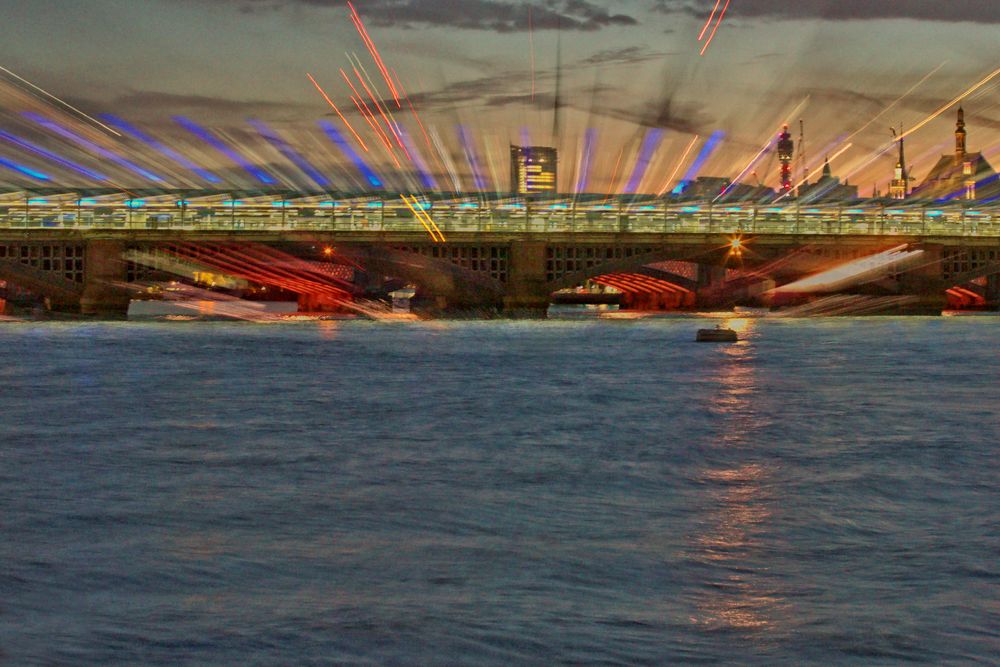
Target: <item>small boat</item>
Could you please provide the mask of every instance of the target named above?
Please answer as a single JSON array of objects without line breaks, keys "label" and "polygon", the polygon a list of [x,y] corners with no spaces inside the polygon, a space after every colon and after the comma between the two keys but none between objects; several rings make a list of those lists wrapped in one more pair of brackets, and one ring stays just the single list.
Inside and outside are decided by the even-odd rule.
[{"label": "small boat", "polygon": [[738,337],[736,331],[718,325],[713,329],[699,329],[696,338],[696,342],[734,342],[738,341]]}]

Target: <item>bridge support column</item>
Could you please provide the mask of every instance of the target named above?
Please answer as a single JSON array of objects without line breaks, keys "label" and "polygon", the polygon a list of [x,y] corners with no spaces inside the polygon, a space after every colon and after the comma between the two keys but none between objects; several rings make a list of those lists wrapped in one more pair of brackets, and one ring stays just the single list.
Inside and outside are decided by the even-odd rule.
[{"label": "bridge support column", "polygon": [[725,281],[726,269],[724,266],[697,264],[697,283],[699,288],[706,288]]},{"label": "bridge support column", "polygon": [[544,318],[550,301],[546,269],[547,257],[547,246],[545,242],[525,241],[512,241],[509,256],[507,293],[504,298],[504,313],[515,317]]},{"label": "bridge support column", "polygon": [[945,289],[941,288],[943,247],[939,245],[923,245],[919,248],[924,251],[917,266],[904,272],[899,278],[900,294],[916,296],[918,300],[914,306],[906,308],[907,313],[919,314],[938,315],[947,308],[948,303]]},{"label": "bridge support column", "polygon": [[726,267],[708,264],[697,264],[697,289],[696,302],[698,307],[702,308],[723,307],[728,297],[722,289],[726,274]]},{"label": "bridge support column", "polygon": [[986,276],[985,297],[988,307],[994,309],[1000,308],[1000,273],[994,273]]},{"label": "bridge support column", "polygon": [[127,313],[130,296],[122,286],[126,280],[126,263],[122,256],[125,249],[124,242],[106,239],[95,239],[88,241],[85,249],[84,266],[84,287],[80,302],[81,313],[85,315],[114,316],[123,316]]}]

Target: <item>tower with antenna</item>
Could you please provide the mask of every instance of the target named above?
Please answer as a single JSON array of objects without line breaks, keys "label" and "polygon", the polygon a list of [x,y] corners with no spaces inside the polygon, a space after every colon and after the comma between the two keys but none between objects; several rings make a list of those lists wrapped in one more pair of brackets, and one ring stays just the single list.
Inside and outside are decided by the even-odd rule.
[{"label": "tower with antenna", "polygon": [[783,194],[789,193],[792,188],[792,170],[791,165],[794,152],[794,143],[789,132],[789,128],[786,123],[778,138],[777,147],[778,157],[781,165],[780,170],[780,179],[781,185],[780,189]]},{"label": "tower with antenna", "polygon": [[[808,185],[808,180],[809,176],[808,167],[806,159],[805,139],[804,130],[804,122],[801,118],[799,122],[800,128],[800,132],[798,142],[799,162],[801,166],[801,177],[800,184]],[[798,188],[795,194],[798,195]]]}]

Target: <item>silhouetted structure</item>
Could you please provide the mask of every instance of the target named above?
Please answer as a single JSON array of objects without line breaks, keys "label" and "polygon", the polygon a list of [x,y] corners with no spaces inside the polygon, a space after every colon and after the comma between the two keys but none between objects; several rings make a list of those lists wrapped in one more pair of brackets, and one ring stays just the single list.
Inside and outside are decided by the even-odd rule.
[{"label": "silhouetted structure", "polygon": [[819,202],[852,200],[858,198],[858,186],[845,183],[841,183],[839,179],[832,174],[828,160],[824,162],[821,178],[815,184],[806,184],[800,187],[800,199],[805,202]]},{"label": "silhouetted structure", "polygon": [[909,182],[910,178],[907,172],[905,163],[904,144],[904,136],[903,138],[902,127],[898,141],[898,158],[894,172],[894,177],[890,183],[889,190],[889,197],[893,199],[905,199],[909,193]]},{"label": "silhouetted structure", "polygon": [[917,197],[932,199],[963,199],[972,200],[990,197],[1000,194],[996,172],[981,153],[968,153],[966,149],[967,134],[964,117],[964,109],[959,107],[955,133],[955,155],[945,155],[940,158],[920,185],[912,194]]}]

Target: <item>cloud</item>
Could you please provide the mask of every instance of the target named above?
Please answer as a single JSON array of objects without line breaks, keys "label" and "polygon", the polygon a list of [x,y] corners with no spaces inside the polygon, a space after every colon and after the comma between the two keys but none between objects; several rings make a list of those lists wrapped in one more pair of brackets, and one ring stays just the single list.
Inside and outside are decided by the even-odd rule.
[{"label": "cloud", "polygon": [[[449,27],[505,33],[527,31],[530,26],[537,30],[559,30],[594,31],[613,26],[633,26],[638,24],[637,19],[629,15],[612,12],[594,0],[544,0],[533,2],[529,14],[529,4],[510,0],[356,0],[354,4],[365,22],[373,26],[412,28],[420,25]],[[199,0],[203,2],[224,3],[237,6],[242,12],[272,11],[299,6],[307,6],[345,10],[345,0]]]},{"label": "cloud", "polygon": [[113,107],[144,111],[151,110],[168,110],[172,113],[177,112],[208,112],[244,114],[248,112],[257,112],[261,110],[287,110],[291,107],[319,107],[319,105],[303,105],[294,103],[258,100],[238,100],[209,96],[169,93],[153,91],[133,91],[115,98]]},{"label": "cloud", "polygon": [[[730,5],[727,16],[750,18],[784,19],[868,20],[873,19],[908,19],[944,22],[1000,23],[1000,2],[989,0],[909,0],[902,2],[885,2],[873,0],[797,0],[793,2],[775,2],[771,0],[737,0]],[[654,0],[654,10],[666,13],[687,13],[707,20],[715,4],[714,0]]]},{"label": "cloud", "polygon": [[632,46],[623,48],[604,50],[580,61],[580,65],[605,66],[626,65],[637,64],[661,58],[670,54],[664,53],[651,52],[641,47]]}]

